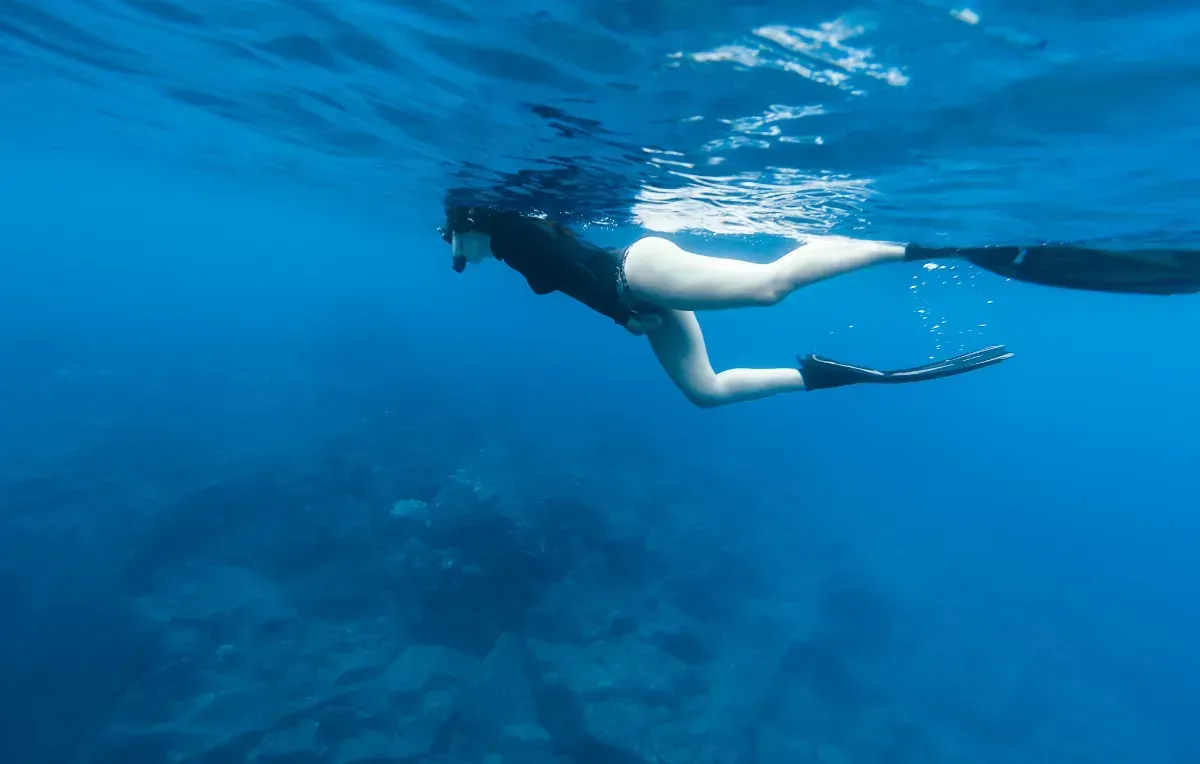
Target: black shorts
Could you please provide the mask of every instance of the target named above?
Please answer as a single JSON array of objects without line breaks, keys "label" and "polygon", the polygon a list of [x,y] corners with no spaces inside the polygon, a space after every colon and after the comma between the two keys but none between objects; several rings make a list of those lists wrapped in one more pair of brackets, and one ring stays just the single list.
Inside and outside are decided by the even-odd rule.
[{"label": "black shorts", "polygon": [[629,251],[632,245],[622,250],[617,269],[617,278],[618,300],[623,308],[627,310],[635,316],[660,313],[662,309],[658,306],[637,297],[630,288],[628,283],[625,269]]}]

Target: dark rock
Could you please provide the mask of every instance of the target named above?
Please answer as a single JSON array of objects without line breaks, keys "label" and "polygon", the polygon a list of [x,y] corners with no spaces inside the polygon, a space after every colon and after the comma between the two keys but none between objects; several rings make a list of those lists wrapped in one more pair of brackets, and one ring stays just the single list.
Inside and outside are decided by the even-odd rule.
[{"label": "dark rock", "polygon": [[894,632],[892,609],[886,598],[863,577],[846,572],[826,580],[821,591],[821,611],[824,621],[821,626],[823,640],[838,644],[838,649],[846,653],[871,654],[877,655],[888,647]]},{"label": "dark rock", "polygon": [[612,618],[607,636],[610,639],[618,639],[637,630],[637,621],[631,617],[618,615]]},{"label": "dark rock", "polygon": [[496,642],[490,653],[476,667],[463,693],[461,711],[464,724],[477,735],[485,739],[499,740],[507,727],[538,727],[538,719],[531,673],[538,671],[533,657],[521,638],[506,632]]},{"label": "dark rock", "polygon": [[743,602],[750,594],[741,587],[735,584],[737,567],[720,570],[714,567],[707,570],[694,571],[672,582],[672,601],[680,610],[701,621],[713,624],[720,624],[737,618]]},{"label": "dark rock", "polygon": [[431,690],[441,690],[459,685],[471,675],[478,662],[474,657],[447,647],[436,645],[415,644],[407,648],[385,671],[382,678],[384,690],[390,694],[403,696],[418,695]]},{"label": "dark rock", "polygon": [[879,764],[932,764],[940,759],[936,755],[934,742],[926,729],[916,724],[909,722],[892,725],[880,735],[881,741],[877,756]]},{"label": "dark rock", "polygon": [[391,577],[402,582],[398,588],[413,605],[412,632],[420,641],[445,644],[483,657],[503,632],[520,630],[529,610],[551,585],[561,581],[577,561],[563,555],[548,539],[543,529],[520,523],[498,512],[494,490],[460,475],[439,493],[432,506],[423,507],[411,501],[398,503],[397,521],[405,523],[407,538],[402,555],[393,555]]},{"label": "dark rock", "polygon": [[812,691],[824,706],[841,715],[851,714],[861,709],[867,698],[867,691],[848,662],[835,647],[819,640],[793,643],[779,666],[780,686],[793,688],[802,686]]},{"label": "dark rock", "polygon": [[680,629],[658,632],[651,637],[649,641],[670,655],[691,666],[704,665],[714,660],[716,654],[714,649],[703,639],[693,631]]},{"label": "dark rock", "polygon": [[324,747],[317,742],[317,735],[320,725],[316,719],[301,719],[289,724],[282,724],[277,728],[271,730],[261,737],[257,746],[248,758],[253,761],[265,764],[276,762],[321,762],[324,758]]}]

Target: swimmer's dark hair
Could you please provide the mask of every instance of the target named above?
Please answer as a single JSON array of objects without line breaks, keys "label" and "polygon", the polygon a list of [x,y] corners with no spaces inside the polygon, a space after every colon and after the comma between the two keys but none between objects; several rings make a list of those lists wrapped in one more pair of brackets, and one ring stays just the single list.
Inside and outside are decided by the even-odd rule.
[{"label": "swimmer's dark hair", "polygon": [[522,213],[495,207],[460,205],[448,205],[445,209],[446,219],[444,225],[438,228],[445,242],[451,243],[453,234],[472,232],[492,234],[498,225],[525,220],[551,227],[558,235],[574,235],[570,230],[556,223]]},{"label": "swimmer's dark hair", "polygon": [[[452,243],[453,235],[474,232],[492,235],[498,226],[524,220],[552,231],[559,236],[575,237],[575,233],[559,224],[537,218],[530,218],[516,212],[480,206],[448,205],[446,209],[446,221],[439,229],[443,242]],[[456,256],[453,260],[454,271],[462,273],[466,266],[466,259]]]},{"label": "swimmer's dark hair", "polygon": [[488,208],[462,205],[455,205],[446,207],[446,219],[444,225],[439,229],[443,239],[447,243],[451,243],[453,234],[471,232],[490,233],[493,223],[500,217],[514,214]]}]

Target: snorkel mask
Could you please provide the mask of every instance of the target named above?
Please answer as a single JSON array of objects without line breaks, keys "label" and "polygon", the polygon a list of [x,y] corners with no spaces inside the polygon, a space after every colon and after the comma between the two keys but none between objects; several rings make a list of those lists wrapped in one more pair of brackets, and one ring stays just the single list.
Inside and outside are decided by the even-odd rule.
[{"label": "snorkel mask", "polygon": [[490,212],[472,207],[456,206],[447,208],[446,213],[446,223],[438,229],[444,241],[452,246],[452,268],[457,273],[463,273],[469,260],[462,253],[462,240],[455,235],[472,232],[489,233]]}]

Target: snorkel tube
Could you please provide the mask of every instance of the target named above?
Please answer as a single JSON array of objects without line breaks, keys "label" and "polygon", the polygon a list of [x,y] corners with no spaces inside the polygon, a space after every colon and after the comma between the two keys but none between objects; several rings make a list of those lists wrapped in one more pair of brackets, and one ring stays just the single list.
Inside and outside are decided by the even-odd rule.
[{"label": "snorkel tube", "polygon": [[466,258],[461,252],[461,240],[455,235],[470,232],[489,233],[490,213],[486,210],[458,205],[446,208],[446,223],[438,229],[443,241],[452,245],[452,268],[457,273],[462,273],[466,268],[468,262]]}]

